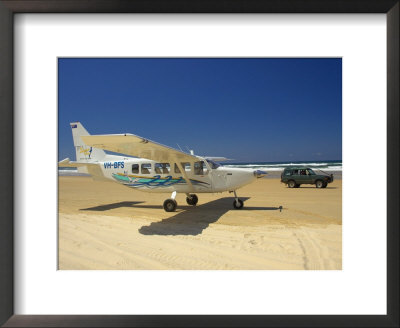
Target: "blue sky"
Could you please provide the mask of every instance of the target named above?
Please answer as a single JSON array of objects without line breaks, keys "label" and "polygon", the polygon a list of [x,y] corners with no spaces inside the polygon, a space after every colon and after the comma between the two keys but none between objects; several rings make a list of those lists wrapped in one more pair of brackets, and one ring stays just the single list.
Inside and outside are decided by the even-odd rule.
[{"label": "blue sky", "polygon": [[235,162],[266,162],[321,160],[342,160],[342,60],[337,58],[299,59],[249,58],[245,59],[159,58],[94,59],[60,58],[58,62],[58,108],[59,160],[67,157],[76,160],[69,122],[80,121],[91,134],[132,133],[175,148],[192,149],[199,155],[232,157]]}]

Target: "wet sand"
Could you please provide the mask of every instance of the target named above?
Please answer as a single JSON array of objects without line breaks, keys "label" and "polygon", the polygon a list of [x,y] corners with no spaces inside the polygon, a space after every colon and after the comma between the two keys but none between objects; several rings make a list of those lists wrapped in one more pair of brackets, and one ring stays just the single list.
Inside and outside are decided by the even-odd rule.
[{"label": "wet sand", "polygon": [[234,211],[232,193],[199,194],[199,204],[194,207],[187,205],[184,194],[177,194],[178,207],[176,212],[166,213],[161,205],[171,194],[145,193],[122,186],[116,183],[93,181],[91,177],[59,176],[59,269],[64,270],[94,269],[131,270],[165,269],[194,270],[210,269],[273,270],[340,270],[342,266],[342,180],[336,180],[325,189],[317,189],[309,184],[297,189],[289,189],[277,179],[260,179],[252,184],[238,190],[238,194],[245,204],[243,209]]}]

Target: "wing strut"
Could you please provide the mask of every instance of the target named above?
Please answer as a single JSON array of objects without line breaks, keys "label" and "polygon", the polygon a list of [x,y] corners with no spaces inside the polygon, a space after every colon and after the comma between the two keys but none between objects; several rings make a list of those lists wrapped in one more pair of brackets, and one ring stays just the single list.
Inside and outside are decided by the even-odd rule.
[{"label": "wing strut", "polygon": [[186,182],[190,185],[191,191],[192,192],[194,192],[194,188],[192,183],[188,177],[185,170],[181,164],[180,162],[176,161],[175,162],[175,163],[179,168]]}]

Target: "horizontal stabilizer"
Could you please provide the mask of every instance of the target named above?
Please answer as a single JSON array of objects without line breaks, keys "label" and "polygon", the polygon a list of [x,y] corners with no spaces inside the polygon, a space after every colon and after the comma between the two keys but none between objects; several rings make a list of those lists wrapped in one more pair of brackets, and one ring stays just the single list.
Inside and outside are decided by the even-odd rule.
[{"label": "horizontal stabilizer", "polygon": [[84,162],[72,161],[71,162],[69,158],[67,158],[63,160],[59,162],[58,161],[58,166],[61,167],[79,167],[95,165],[96,167],[98,164],[98,162],[94,162],[90,163]]}]

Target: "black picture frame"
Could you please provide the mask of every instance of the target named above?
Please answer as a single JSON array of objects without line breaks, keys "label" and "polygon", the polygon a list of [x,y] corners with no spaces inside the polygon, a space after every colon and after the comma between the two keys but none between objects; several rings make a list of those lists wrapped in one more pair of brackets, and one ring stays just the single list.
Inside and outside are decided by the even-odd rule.
[{"label": "black picture frame", "polygon": [[[289,327],[399,327],[399,176],[399,27],[399,0],[248,0],[91,0],[85,1],[63,0],[40,0],[36,1],[0,0],[0,147],[3,157],[7,159],[8,166],[7,170],[0,170],[0,207],[1,211],[0,222],[0,324],[6,327],[117,327],[165,326],[186,327],[208,326]],[[387,184],[387,315],[295,315],[291,316],[275,315],[237,316],[209,315],[154,315],[150,316],[134,315],[14,315],[13,224],[14,189],[14,172],[12,164],[14,152],[13,135],[19,131],[14,125],[13,102],[13,18],[15,13],[385,13],[387,17],[387,171],[390,175]]]}]

